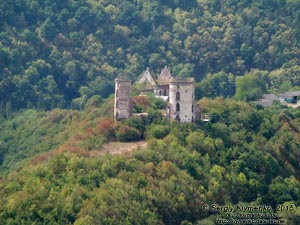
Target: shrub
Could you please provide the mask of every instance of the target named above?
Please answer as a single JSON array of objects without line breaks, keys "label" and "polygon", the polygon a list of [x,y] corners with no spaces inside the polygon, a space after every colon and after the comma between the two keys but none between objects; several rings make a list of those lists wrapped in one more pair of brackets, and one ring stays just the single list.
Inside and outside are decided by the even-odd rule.
[{"label": "shrub", "polygon": [[133,110],[136,114],[137,113],[145,112],[146,110],[149,106],[150,105],[149,98],[148,96],[134,96],[132,99],[133,104],[134,106]]},{"label": "shrub", "polygon": [[137,116],[133,116],[129,118],[124,121],[124,124],[134,128],[141,132],[142,134],[145,130],[145,127],[146,121],[143,121],[147,119],[146,118],[144,119],[141,117]]},{"label": "shrub", "polygon": [[106,119],[99,122],[96,127],[96,131],[98,135],[102,135],[105,139],[104,141],[109,141],[113,140],[115,136],[114,123],[115,122],[110,119]]},{"label": "shrub", "polygon": [[153,137],[157,139],[161,139],[165,137],[167,134],[168,136],[169,131],[169,127],[164,125],[152,125],[148,131],[147,132],[147,138]]},{"label": "shrub", "polygon": [[119,141],[124,142],[136,141],[141,139],[141,133],[135,128],[131,127],[127,125],[121,125],[117,130],[116,132],[116,136]]},{"label": "shrub", "polygon": [[99,107],[100,107],[100,106],[103,102],[103,101],[102,97],[98,95],[95,95],[91,97],[87,102],[85,106],[85,108],[88,112],[89,111],[94,108]]}]

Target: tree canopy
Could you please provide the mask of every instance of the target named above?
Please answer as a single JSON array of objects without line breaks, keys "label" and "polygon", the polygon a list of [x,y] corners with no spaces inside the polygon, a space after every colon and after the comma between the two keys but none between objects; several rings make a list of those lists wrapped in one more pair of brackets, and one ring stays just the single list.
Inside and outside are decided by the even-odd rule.
[{"label": "tree canopy", "polygon": [[104,98],[113,93],[112,84],[115,77],[125,75],[134,81],[148,65],[156,74],[167,64],[175,76],[193,76],[203,90],[198,97],[235,96],[235,77],[250,73],[253,69],[266,72],[267,91],[274,92],[299,87],[299,13],[297,1],[283,0],[272,0],[265,4],[258,0],[252,1],[172,1],[128,0],[102,1],[82,0],[76,1],[68,0],[63,2],[34,0],[28,1],[19,1],[5,0],[0,6],[0,98],[1,110],[8,103],[13,111],[23,108],[33,108],[46,109],[71,107],[73,99],[83,98],[80,90],[86,86],[91,90],[88,96],[96,94]]}]

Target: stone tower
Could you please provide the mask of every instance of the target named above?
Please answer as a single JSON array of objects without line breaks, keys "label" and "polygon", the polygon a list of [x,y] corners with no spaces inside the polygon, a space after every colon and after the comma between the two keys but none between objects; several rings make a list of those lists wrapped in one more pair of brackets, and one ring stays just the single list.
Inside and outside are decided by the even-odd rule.
[{"label": "stone tower", "polygon": [[131,92],[131,84],[130,80],[123,78],[118,78],[116,79],[115,80],[115,92],[114,111],[114,119],[117,121],[125,119],[130,117],[132,113],[131,100],[130,96]]},{"label": "stone tower", "polygon": [[194,98],[194,83],[195,83],[193,78],[175,78],[170,82],[169,91],[169,118],[171,121],[186,122],[194,122],[196,118],[195,117],[195,107],[196,107]]}]

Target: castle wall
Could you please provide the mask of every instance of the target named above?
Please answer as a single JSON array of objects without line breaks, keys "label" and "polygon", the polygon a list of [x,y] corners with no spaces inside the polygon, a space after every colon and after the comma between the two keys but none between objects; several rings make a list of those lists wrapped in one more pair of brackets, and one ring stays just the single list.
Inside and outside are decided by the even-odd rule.
[{"label": "castle wall", "polygon": [[130,80],[122,78],[119,78],[115,80],[115,92],[114,111],[114,119],[117,121],[125,119],[130,117],[132,113],[132,107],[130,95],[131,93],[131,84]]},{"label": "castle wall", "polygon": [[169,96],[169,84],[167,85],[158,85],[158,86],[154,91],[155,95],[158,96]]}]

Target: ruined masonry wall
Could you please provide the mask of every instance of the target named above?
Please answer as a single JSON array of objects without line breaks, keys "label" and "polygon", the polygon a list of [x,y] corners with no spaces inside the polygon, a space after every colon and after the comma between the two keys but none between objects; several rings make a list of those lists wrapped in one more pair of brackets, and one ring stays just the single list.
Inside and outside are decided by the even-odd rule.
[{"label": "ruined masonry wall", "polygon": [[130,96],[131,92],[131,84],[130,80],[124,79],[116,79],[115,82],[115,93],[114,112],[114,119],[117,121],[125,119],[130,117],[132,113],[131,104],[131,100]]},{"label": "ruined masonry wall", "polygon": [[176,81],[170,83],[169,99],[170,107],[170,120],[178,120],[181,122],[193,122],[195,118],[194,117],[194,113],[195,109],[193,108],[194,106],[194,82],[176,82]]}]

